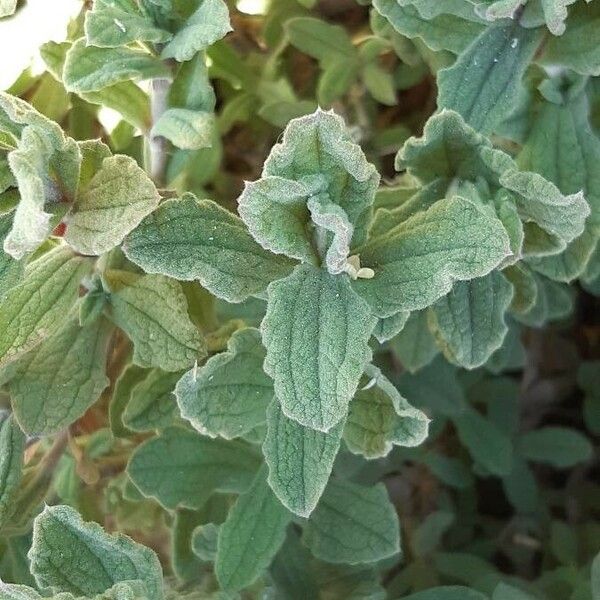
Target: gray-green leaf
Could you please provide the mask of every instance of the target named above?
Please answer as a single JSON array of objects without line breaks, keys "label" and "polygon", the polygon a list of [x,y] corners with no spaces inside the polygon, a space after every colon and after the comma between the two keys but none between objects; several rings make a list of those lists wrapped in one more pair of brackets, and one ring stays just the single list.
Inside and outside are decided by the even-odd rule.
[{"label": "gray-green leaf", "polygon": [[26,441],[25,436],[15,421],[13,415],[2,415],[0,419],[0,530],[17,508],[14,504],[15,494],[21,480],[23,465],[23,456]]}]

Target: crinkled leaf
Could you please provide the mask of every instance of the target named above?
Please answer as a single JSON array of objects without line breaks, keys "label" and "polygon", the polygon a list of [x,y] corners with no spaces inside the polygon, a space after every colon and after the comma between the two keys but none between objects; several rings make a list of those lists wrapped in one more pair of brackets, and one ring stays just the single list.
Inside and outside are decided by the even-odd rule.
[{"label": "crinkled leaf", "polygon": [[194,367],[179,380],[175,392],[181,415],[191,423],[199,432],[212,437],[219,436],[229,439],[240,437],[265,421],[266,417],[266,409],[273,396],[273,382],[264,372],[262,367],[265,355],[259,330],[248,328],[236,331],[229,341],[227,352],[213,356],[201,367]]},{"label": "crinkled leaf", "polygon": [[180,377],[180,372],[168,373],[155,368],[143,379],[133,387],[129,400],[122,416],[123,424],[131,430],[143,432],[166,428],[174,423],[179,415],[174,394],[175,387]]},{"label": "crinkled leaf", "polygon": [[26,438],[12,415],[2,415],[0,419],[0,530],[16,509],[14,502],[18,487],[21,480],[23,465],[23,456],[25,448]]},{"label": "crinkled leaf", "polygon": [[286,528],[293,516],[279,501],[267,483],[267,468],[263,467],[248,490],[239,497],[219,531],[215,569],[216,576],[222,588],[227,591],[238,591],[252,584],[266,569],[284,541]]},{"label": "crinkled leaf", "polygon": [[80,283],[90,268],[89,260],[75,255],[67,246],[61,246],[50,251],[28,265],[23,281],[8,292],[0,304],[0,365],[8,364],[30,350],[54,332],[66,319],[69,311],[77,299]]},{"label": "crinkled leaf", "polygon": [[131,231],[150,213],[158,206],[160,196],[151,180],[132,158],[121,155],[105,158],[100,168],[79,194],[72,210],[66,219],[67,227],[65,240],[78,251],[84,254],[99,255],[104,253],[121,243],[127,234]]},{"label": "crinkled leaf", "polygon": [[376,367],[368,366],[360,386],[351,403],[343,435],[345,443],[351,451],[371,459],[386,456],[394,445],[412,447],[421,444],[427,436],[429,420],[423,412],[412,407],[387,378]]},{"label": "crinkled leaf", "polygon": [[300,265],[288,278],[271,284],[268,289],[268,308],[261,327],[267,354],[264,366],[266,373],[274,379],[275,393],[285,414],[305,426],[327,432],[345,417],[348,404],[355,392],[361,375],[371,355],[368,343],[375,322],[366,303],[352,290],[348,278],[344,275],[335,276],[309,265]]},{"label": "crinkled leaf", "polygon": [[416,214],[385,234],[370,240],[361,250],[361,262],[375,271],[375,277],[370,280],[360,280],[353,283],[354,289],[369,302],[375,313],[382,318],[403,310],[411,311],[425,308],[447,293],[455,281],[467,280],[487,274],[510,253],[508,236],[500,221],[483,208],[466,199],[456,198],[441,200],[425,211]]},{"label": "crinkled leaf", "polygon": [[390,343],[390,348],[392,352],[400,361],[403,367],[410,372],[413,373],[430,363],[439,352],[439,349],[431,332],[428,321],[428,311],[426,310],[412,312],[401,332],[394,337]]},{"label": "crinkled leaf", "polygon": [[187,302],[180,283],[159,275],[139,275],[124,271],[109,271],[105,276],[111,293],[108,300],[110,307],[110,315],[115,324],[125,331],[134,344],[133,362],[143,367],[157,367],[167,371],[179,371],[188,367],[206,354],[205,342],[197,327],[192,323],[187,311]]},{"label": "crinkled leaf", "polygon": [[98,398],[109,382],[105,369],[109,341],[112,329],[104,319],[98,319],[89,326],[81,327],[76,318],[71,318],[63,327],[17,363],[15,377],[11,380],[9,389],[14,412],[23,430],[30,435],[49,435],[60,431],[81,417]]},{"label": "crinkled leaf", "polygon": [[373,4],[376,10],[387,19],[398,33],[411,39],[416,38],[422,39],[427,46],[435,51],[448,50],[459,55],[483,30],[483,24],[479,23],[473,19],[465,19],[453,14],[443,14],[423,16],[415,5],[404,5],[396,0],[374,0]]},{"label": "crinkled leaf", "polygon": [[274,256],[256,243],[248,233],[243,223],[238,217],[209,200],[198,201],[189,194],[180,199],[169,200],[161,204],[157,210],[146,218],[127,238],[124,244],[124,250],[128,258],[148,272],[164,274],[182,280],[197,279],[212,293],[231,302],[240,302],[249,296],[264,291],[271,281],[285,277],[291,270],[293,263],[285,258]]},{"label": "crinkled leaf", "polygon": [[212,132],[214,125],[214,117],[212,113],[181,108],[170,108],[163,113],[152,128],[152,136],[161,136],[169,140],[176,147],[187,150],[195,150],[211,146],[212,140]]},{"label": "crinkled leaf", "polygon": [[168,41],[172,36],[169,32],[156,27],[150,18],[143,13],[135,2],[127,1],[116,2],[112,0],[94,0],[92,10],[86,11],[85,24],[86,41],[88,45],[100,47],[117,48],[135,41],[141,41],[159,43]]},{"label": "crinkled leaf", "polygon": [[311,516],[304,530],[303,541],[315,556],[328,562],[354,564],[374,562],[394,555],[400,552],[400,535],[398,517],[388,497],[385,486],[380,483],[370,487],[364,487],[344,480],[332,479],[326,489],[317,508]]},{"label": "crinkled leaf", "polygon": [[124,535],[110,536],[97,523],[86,523],[74,509],[64,506],[47,506],[34,522],[33,541],[29,556],[33,573],[39,586],[57,591],[64,591],[79,595],[101,594],[119,582],[138,580],[144,582],[149,600],[163,600],[162,570],[156,554],[150,549],[141,545]]},{"label": "crinkled leaf", "polygon": [[[17,284],[22,278],[25,266],[23,260],[17,260],[5,252],[0,247],[0,299],[9,290]],[[13,217],[11,213],[0,214],[0,242],[3,243],[6,236],[12,227]]]},{"label": "crinkled leaf", "polygon": [[232,30],[229,19],[229,12],[227,6],[223,0],[202,0],[196,10],[176,33],[173,38],[164,48],[161,54],[162,58],[173,58],[179,62],[190,61],[197,52],[205,49],[223,37]]},{"label": "crinkled leaf", "polygon": [[465,368],[475,368],[485,363],[494,351],[501,346],[508,330],[505,320],[505,314],[511,303],[514,291],[511,284],[500,272],[493,272],[484,277],[454,284],[450,292],[431,307],[430,312],[435,333],[446,356],[453,362]]},{"label": "crinkled leaf", "polygon": [[74,43],[67,53],[63,73],[63,82],[68,91],[77,93],[90,92],[96,92],[102,89],[124,81],[165,77],[169,78],[170,72],[167,66],[157,58],[150,55],[143,51],[126,47],[110,48],[101,48],[93,46],[87,46],[83,38]]},{"label": "crinkled leaf", "polygon": [[197,433],[181,428],[170,428],[136,448],[129,461],[128,474],[135,485],[144,495],[155,498],[165,507],[174,508],[179,505],[191,508],[200,508],[214,491],[241,493],[249,486],[261,461],[251,446],[244,442],[205,438]]},{"label": "crinkled leaf", "polygon": [[485,133],[492,132],[508,115],[515,103],[523,75],[540,42],[541,36],[539,30],[523,28],[515,21],[497,23],[487,27],[459,57],[454,65],[440,72],[438,78],[438,107],[454,110],[461,114],[470,125]]},{"label": "crinkled leaf", "polygon": [[267,433],[263,447],[263,453],[269,469],[268,483],[284,506],[297,515],[307,517],[315,508],[328,482],[336,455],[339,449],[344,425],[344,420],[326,433],[305,427],[285,416],[276,399],[269,406],[267,413]]}]

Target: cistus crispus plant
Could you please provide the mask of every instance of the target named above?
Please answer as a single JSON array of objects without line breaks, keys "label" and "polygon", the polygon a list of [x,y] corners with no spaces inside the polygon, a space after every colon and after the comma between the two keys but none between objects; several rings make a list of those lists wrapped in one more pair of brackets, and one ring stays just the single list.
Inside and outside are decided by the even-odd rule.
[{"label": "cistus crispus plant", "polygon": [[[46,70],[25,70],[0,101],[0,600],[237,600],[600,600],[600,487],[597,445],[600,419],[600,0],[86,0],[63,40],[44,43],[39,52]],[[2,27],[17,26],[20,2],[1,0]]]}]

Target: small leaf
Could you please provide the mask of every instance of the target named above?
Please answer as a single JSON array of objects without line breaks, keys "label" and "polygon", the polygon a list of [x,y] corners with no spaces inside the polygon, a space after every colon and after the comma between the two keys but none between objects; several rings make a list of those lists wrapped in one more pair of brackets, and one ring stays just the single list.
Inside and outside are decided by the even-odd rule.
[{"label": "small leaf", "polygon": [[143,51],[126,47],[110,48],[101,48],[93,46],[87,46],[83,37],[73,44],[66,56],[63,74],[63,80],[66,90],[77,93],[96,92],[102,89],[124,81],[132,80],[158,78],[171,76],[167,66],[161,61]]},{"label": "small leaf", "polygon": [[124,424],[129,430],[141,432],[163,429],[176,423],[179,416],[174,394],[175,387],[180,377],[181,373],[167,373],[158,369],[154,369],[141,381],[135,385],[131,391],[130,399],[123,413],[122,418]]},{"label": "small leaf", "polygon": [[0,531],[17,508],[14,501],[22,475],[26,437],[16,423],[14,417],[3,415],[0,419]]},{"label": "small leaf", "polygon": [[163,113],[153,127],[151,134],[155,137],[161,136],[169,140],[175,147],[187,150],[195,150],[212,146],[212,132],[214,124],[214,115],[208,112],[191,110],[183,108],[170,108]]},{"label": "small leaf", "polygon": [[243,492],[250,484],[258,468],[260,461],[253,448],[246,443],[237,441],[211,440],[191,431],[181,428],[169,428],[137,447],[131,456],[127,470],[131,479],[138,489],[146,496],[155,498],[164,506],[172,509],[178,506],[190,508],[200,508],[213,492]]},{"label": "small leaf", "polygon": [[390,348],[392,352],[400,361],[403,367],[411,373],[415,373],[430,363],[435,357],[439,353],[439,349],[429,327],[427,310],[421,310],[412,312],[401,332],[394,337],[390,343]]},{"label": "small leaf", "polygon": [[17,363],[15,376],[10,383],[11,402],[17,419],[23,430],[30,435],[40,436],[54,434],[75,422],[100,396],[110,382],[104,371],[112,329],[104,319],[98,319],[89,326],[81,327],[76,318],[71,318],[63,327]]},{"label": "small leaf", "polygon": [[336,455],[339,449],[344,425],[343,421],[326,433],[305,427],[285,416],[275,399],[267,410],[267,432],[263,448],[263,453],[269,469],[268,483],[282,504],[295,514],[306,518],[314,510],[328,482]]},{"label": "small leaf", "polygon": [[219,531],[215,569],[216,576],[222,588],[227,591],[238,591],[250,585],[264,572],[283,543],[287,526],[293,516],[278,500],[267,483],[266,478],[267,470],[264,466],[258,473],[250,488],[239,497]]},{"label": "small leaf", "polygon": [[137,226],[145,216],[152,212],[158,205],[160,196],[151,180],[132,158],[124,156],[115,156],[103,159],[102,165],[92,178],[79,193],[71,213],[66,218],[67,227],[65,240],[78,251],[84,254],[99,255],[104,253],[121,243],[127,234]]},{"label": "small leaf", "polygon": [[346,275],[335,276],[309,265],[300,265],[290,276],[269,286],[267,312],[261,327],[267,354],[264,366],[266,373],[274,379],[275,394],[281,404],[284,413],[304,426],[327,432],[345,417],[348,404],[355,392],[361,375],[371,353],[367,343],[375,323],[365,302],[353,292]]},{"label": "small leaf", "polygon": [[282,257],[277,257],[266,251],[253,240],[240,219],[210,200],[197,200],[190,194],[182,198],[163,202],[156,211],[147,217],[125,240],[123,249],[129,259],[149,273],[159,273],[182,280],[199,280],[201,284],[214,294],[231,302],[240,302],[249,296],[263,291],[271,281],[285,277],[291,270],[294,263]]},{"label": "small leaf", "polygon": [[576,430],[564,427],[547,426],[523,434],[519,439],[518,445],[520,453],[526,458],[531,461],[547,463],[558,468],[570,468],[578,463],[588,461],[592,455],[592,446],[589,440],[582,434]]},{"label": "small leaf", "polygon": [[187,312],[187,302],[179,282],[157,275],[139,275],[124,271],[109,271],[105,276],[111,292],[109,297],[110,315],[115,324],[126,332],[134,344],[134,362],[143,367],[159,367],[166,371],[179,371],[188,367],[206,354],[205,342],[199,331],[191,321]]},{"label": "small leaf", "polygon": [[81,281],[90,268],[89,261],[82,257],[76,256],[67,246],[60,246],[50,251],[28,265],[24,280],[8,292],[0,305],[0,366],[14,361],[33,348],[50,335],[65,321],[70,310],[76,301]]},{"label": "small leaf", "polygon": [[205,562],[215,562],[217,554],[217,550],[218,538],[220,526],[213,523],[207,523],[209,524],[202,525],[194,530],[192,538],[192,549],[195,555],[201,560]]},{"label": "small leaf", "polygon": [[540,32],[536,29],[524,29],[515,20],[492,25],[486,28],[459,57],[453,66],[440,72],[438,78],[438,107],[454,110],[462,115],[474,129],[487,133],[492,132],[508,115],[516,101],[523,75],[541,40]]},{"label": "small leaf", "polygon": [[466,282],[457,282],[449,293],[433,305],[430,310],[435,332],[446,357],[462,367],[472,369],[484,364],[494,352],[501,346],[508,331],[508,327],[505,321],[505,314],[511,303],[513,295],[513,286],[500,272],[493,272],[486,276]]},{"label": "small leaf", "polygon": [[329,562],[355,564],[374,562],[400,553],[400,535],[398,517],[388,497],[385,486],[381,483],[370,487],[364,487],[344,480],[332,479],[326,489],[317,508],[311,516],[304,530],[303,541],[316,557]]},{"label": "small leaf", "polygon": [[480,277],[488,273],[510,253],[508,237],[500,221],[483,209],[470,201],[459,197],[451,199],[440,200],[427,210],[414,215],[384,235],[372,239],[361,249],[361,263],[376,271],[373,279],[353,282],[354,289],[369,302],[375,313],[382,318],[402,310],[410,311],[425,308],[450,291],[454,282]]},{"label": "small leaf", "polygon": [[273,396],[273,382],[263,371],[262,366],[265,356],[265,351],[262,345],[260,332],[255,329],[248,328],[239,330],[229,339],[227,352],[213,356],[201,367],[195,366],[179,380],[175,392],[182,417],[188,420],[197,431],[212,437],[220,436],[229,439],[242,436],[264,422],[266,418],[266,409]]},{"label": "small leaf", "polygon": [[[0,298],[13,287],[22,279],[24,272],[24,261],[15,259],[0,248]],[[3,243],[6,236],[12,227],[13,220],[11,212],[4,214],[0,214],[0,243]]]},{"label": "small leaf", "polygon": [[343,438],[351,452],[360,454],[370,459],[384,457],[391,451],[394,445],[412,447],[420,445],[428,435],[429,418],[422,412],[412,407],[393,385],[376,367],[368,366],[362,379],[358,390],[350,404],[349,414],[344,429]]},{"label": "small leaf", "polygon": [[173,58],[179,62],[190,61],[196,53],[207,48],[232,30],[229,19],[229,14],[227,6],[223,0],[203,0],[195,11],[175,34],[173,38],[164,48],[161,55],[163,59],[168,58]]},{"label": "small leaf", "polygon": [[39,586],[57,591],[64,591],[79,595],[103,594],[117,582],[139,580],[144,583],[149,600],[160,600],[164,599],[161,567],[155,552],[123,535],[110,536],[97,523],[85,523],[75,510],[67,506],[49,506],[35,519],[32,545],[29,555],[31,562],[31,570]]},{"label": "small leaf", "polygon": [[412,314],[406,311],[402,311],[388,317],[380,318],[373,332],[373,334],[381,344],[396,337],[404,328]]}]

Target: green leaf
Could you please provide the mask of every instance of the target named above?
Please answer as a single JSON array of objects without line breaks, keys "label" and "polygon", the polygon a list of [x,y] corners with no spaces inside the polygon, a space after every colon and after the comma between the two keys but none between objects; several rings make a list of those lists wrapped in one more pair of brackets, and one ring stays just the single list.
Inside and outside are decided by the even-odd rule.
[{"label": "green leaf", "polygon": [[375,314],[383,318],[402,310],[410,311],[425,308],[450,291],[453,283],[486,275],[510,253],[508,237],[500,221],[481,207],[465,198],[456,198],[440,200],[427,210],[414,215],[385,234],[371,239],[360,251],[361,263],[374,269],[375,275],[372,280],[360,280],[353,283],[354,289],[369,302]]},{"label": "green leaf", "polygon": [[402,311],[391,316],[379,319],[373,333],[377,340],[382,344],[394,338],[402,331],[410,317],[410,312]]},{"label": "green leaf", "polygon": [[29,264],[23,281],[8,292],[0,304],[0,366],[11,363],[40,343],[54,332],[65,321],[70,310],[77,300],[80,283],[90,268],[89,260],[76,255],[67,246],[59,246]]},{"label": "green leaf", "polygon": [[566,30],[562,35],[548,39],[541,57],[542,64],[554,64],[569,68],[580,74],[596,76],[600,75],[600,7],[595,2],[579,2],[571,9]]},{"label": "green leaf", "polygon": [[509,585],[501,581],[494,590],[492,597],[492,600],[534,600],[534,597],[515,587]]},{"label": "green leaf", "polygon": [[590,459],[592,455],[592,446],[589,440],[577,430],[565,427],[553,426],[548,426],[527,432],[519,438],[518,447],[521,454],[530,461],[547,463],[558,468],[568,468]]},{"label": "green leaf", "polygon": [[[24,272],[24,261],[15,259],[0,248],[0,298],[13,287],[22,279]],[[13,220],[11,212],[4,214],[0,214],[0,242],[3,243],[12,226]]]},{"label": "green leaf", "polygon": [[429,420],[423,412],[412,407],[393,385],[376,367],[368,366],[358,390],[350,404],[349,414],[344,429],[343,438],[350,451],[370,459],[384,457],[391,451],[394,445],[412,447],[420,445],[428,436]]},{"label": "green leaf", "polygon": [[118,48],[135,41],[142,41],[156,43],[162,43],[167,41],[173,36],[167,31],[157,28],[149,17],[145,15],[135,3],[127,0],[116,3],[112,0],[95,0],[91,10],[87,11],[85,17],[85,29],[87,45],[108,48]]},{"label": "green leaf", "polygon": [[209,524],[202,525],[194,530],[192,538],[192,549],[195,555],[201,560],[205,562],[215,562],[217,554],[217,550],[218,538],[220,526],[213,523],[207,523]]},{"label": "green leaf", "polygon": [[32,572],[41,588],[49,588],[56,592],[64,591],[79,595],[102,594],[116,583],[137,580],[144,583],[149,600],[163,600],[162,571],[156,553],[123,535],[113,536],[107,534],[97,523],[85,523],[75,510],[67,506],[47,506],[34,522],[33,541],[29,555]]},{"label": "green leaf", "polygon": [[492,132],[508,115],[516,103],[523,75],[541,40],[540,32],[536,29],[524,29],[516,21],[498,23],[487,27],[464,51],[453,66],[440,72],[438,78],[438,107],[454,110],[462,115],[467,123],[477,130],[487,133]]},{"label": "green leaf", "polygon": [[291,270],[293,263],[282,257],[277,257],[266,251],[254,241],[239,218],[210,200],[196,200],[192,195],[186,195],[182,198],[163,202],[155,212],[147,217],[125,240],[123,248],[128,258],[147,272],[164,274],[182,280],[198,279],[202,285],[214,294],[231,302],[239,302],[254,294],[264,291],[271,281],[285,277]]},{"label": "green leaf", "polygon": [[173,38],[164,48],[161,55],[163,59],[168,58],[173,58],[179,62],[190,61],[197,52],[205,49],[223,37],[232,30],[229,19],[229,14],[227,6],[223,0],[203,0],[195,11],[175,34]]},{"label": "green leaf", "polygon": [[507,475],[511,471],[513,450],[510,438],[491,421],[483,416],[476,409],[468,408],[454,418],[459,437],[475,461],[483,466],[491,473],[497,476]]},{"label": "green leaf", "polygon": [[414,373],[430,363],[440,351],[430,330],[428,320],[428,310],[412,311],[402,331],[393,338],[390,343],[390,348],[392,352],[399,360],[404,368],[410,372]]},{"label": "green leaf", "polygon": [[360,147],[352,141],[343,120],[332,111],[326,112],[319,109],[315,113],[290,121],[279,144],[274,146],[264,165],[262,179],[247,184],[239,200],[239,213],[253,236],[264,248],[312,263],[316,260],[314,242],[323,258],[332,241],[327,228],[323,229],[311,220],[307,204],[309,198],[318,196],[318,203],[323,206],[333,204],[342,209],[353,229],[351,233],[353,245],[359,245],[365,240],[373,202],[379,180],[375,167],[368,162]]},{"label": "green leaf", "polygon": [[305,427],[285,416],[276,399],[269,406],[267,413],[267,432],[263,447],[263,453],[269,469],[268,482],[281,503],[294,513],[303,517],[309,516],[316,506],[328,482],[336,455],[339,449],[344,425],[344,420],[326,433]]},{"label": "green leaf", "polygon": [[142,432],[160,429],[173,425],[179,415],[174,394],[175,387],[181,375],[179,372],[167,373],[158,369],[153,369],[149,374],[132,388],[130,397],[122,416],[123,423],[129,430]]},{"label": "green leaf", "polygon": [[281,404],[284,413],[304,426],[327,432],[345,417],[348,404],[355,392],[364,368],[371,356],[368,341],[375,324],[368,306],[352,289],[345,275],[335,276],[309,265],[300,265],[288,278],[271,284],[268,289],[268,309],[261,328],[267,353],[264,369],[274,380],[275,395]]},{"label": "green leaf", "polygon": [[71,318],[64,326],[17,363],[15,376],[10,383],[11,402],[17,419],[23,430],[30,435],[40,436],[56,433],[73,423],[87,411],[110,382],[104,371],[112,329],[104,319],[98,319],[89,326],[81,327],[76,318]]},{"label": "green leaf", "polygon": [[215,569],[216,576],[222,588],[226,591],[238,591],[252,584],[267,568],[284,541],[286,529],[292,517],[291,513],[280,503],[268,485],[266,480],[267,470],[264,466],[258,473],[250,488],[239,497],[219,531]]},{"label": "green leaf", "polygon": [[463,586],[444,586],[440,587],[437,587],[415,593],[408,596],[404,596],[401,600],[488,600],[488,597],[482,593]]},{"label": "green leaf", "polygon": [[67,53],[63,73],[63,82],[68,91],[79,93],[96,92],[102,89],[124,81],[165,77],[169,78],[170,72],[167,66],[157,58],[150,55],[143,51],[126,47],[112,48],[101,48],[93,46],[87,46],[83,38],[74,43]]},{"label": "green leaf", "polygon": [[267,406],[273,397],[273,382],[264,372],[262,366],[265,356],[259,331],[251,328],[237,330],[229,340],[227,352],[213,356],[200,368],[196,367],[184,374],[177,384],[175,392],[181,415],[191,423],[193,427],[201,433],[213,437],[219,436],[230,439],[242,436],[261,424],[265,422]]},{"label": "green leaf", "polygon": [[17,508],[14,502],[22,474],[26,438],[12,415],[1,415],[0,420],[0,531]]},{"label": "green leaf", "polygon": [[108,300],[110,307],[110,316],[117,326],[124,330],[134,343],[133,361],[141,367],[158,367],[166,371],[181,371],[206,355],[205,342],[200,332],[190,320],[187,310],[187,302],[180,283],[159,275],[139,275],[124,271],[110,271],[104,275],[111,292]]},{"label": "green leaf", "polygon": [[214,117],[212,113],[181,108],[170,108],[163,113],[153,127],[151,133],[153,137],[161,136],[167,139],[180,149],[193,150],[210,147],[212,142],[212,132],[214,125]]},{"label": "green leaf", "polygon": [[[595,167],[600,160],[600,140],[591,127],[589,120],[589,110],[587,97],[583,90],[578,90],[577,80],[565,91],[566,82],[546,80],[546,98],[538,108],[532,128],[518,159],[519,164],[524,168],[538,173],[556,185],[563,194],[575,194],[582,191],[591,208],[591,213],[586,223],[584,232],[567,247],[566,251],[554,256],[532,259],[528,261],[537,271],[555,280],[568,282],[582,274],[590,258],[600,233],[600,178]],[[557,92],[557,98],[548,96],[552,92]]]},{"label": "green leaf", "polygon": [[400,534],[398,518],[393,506],[389,500],[385,486],[380,483],[370,487],[364,487],[344,480],[332,479],[326,489],[317,508],[311,516],[304,530],[303,541],[316,557],[329,562],[355,564],[374,562],[400,553]]},{"label": "green leaf", "polygon": [[129,402],[134,386],[141,382],[146,375],[147,371],[134,364],[126,364],[116,381],[109,407],[109,423],[112,434],[116,437],[127,437],[130,432],[125,426],[122,419],[123,414]]},{"label": "green leaf", "polygon": [[505,314],[511,303],[514,291],[511,284],[500,272],[493,272],[486,276],[466,282],[457,282],[449,293],[433,305],[430,310],[435,334],[447,358],[465,368],[473,369],[485,363],[493,353],[501,346],[509,328],[505,321]]},{"label": "green leaf", "polygon": [[419,38],[433,51],[448,50],[459,55],[483,30],[484,26],[475,19],[465,19],[459,16],[451,14],[444,14],[423,16],[414,5],[404,5],[396,0],[374,0],[373,6],[381,15],[385,17],[398,33],[410,39]]},{"label": "green leaf", "polygon": [[440,543],[444,534],[450,527],[455,519],[455,515],[445,510],[438,510],[429,514],[417,528],[413,533],[412,542],[412,549],[417,557],[424,557],[433,552]]},{"label": "green leaf", "polygon": [[131,231],[150,213],[158,206],[160,196],[151,180],[132,158],[120,155],[105,158],[95,174],[79,193],[72,210],[66,219],[67,227],[65,240],[78,251],[84,254],[99,255],[104,253],[121,243],[127,234]]},{"label": "green leaf", "polygon": [[260,461],[259,457],[249,444],[239,441],[228,441],[206,438],[194,432],[181,428],[169,428],[137,447],[130,459],[127,471],[135,486],[146,496],[155,498],[164,506],[171,509],[181,506],[189,508],[200,508],[213,492],[243,492],[250,484],[258,468]]},{"label": "green leaf", "polygon": [[349,63],[358,58],[357,52],[345,29],[339,26],[331,25],[319,19],[308,17],[296,17],[285,22],[285,32],[290,43],[300,51],[318,60],[325,65],[342,61],[349,69]]}]

